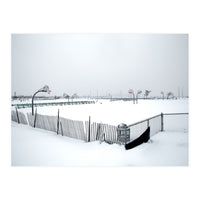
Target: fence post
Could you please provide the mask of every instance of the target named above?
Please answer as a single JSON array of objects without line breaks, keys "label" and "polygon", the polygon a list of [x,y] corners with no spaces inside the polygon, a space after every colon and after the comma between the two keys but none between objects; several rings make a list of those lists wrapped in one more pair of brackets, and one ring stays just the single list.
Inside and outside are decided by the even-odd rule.
[{"label": "fence post", "polygon": [[100,135],[101,126],[100,123],[97,125],[97,127],[96,140],[98,140]]},{"label": "fence post", "polygon": [[63,132],[62,123],[60,122],[61,133],[63,137]]},{"label": "fence post", "polygon": [[37,106],[35,110],[34,125],[34,129],[36,125],[37,112]]},{"label": "fence post", "polygon": [[58,136],[59,126],[59,110],[58,108],[58,112],[57,125],[57,134]]},{"label": "fence post", "polygon": [[164,129],[163,117],[163,113],[161,113],[161,131],[165,130]]},{"label": "fence post", "polygon": [[16,112],[17,118],[18,123],[20,123],[19,118],[17,107],[14,108],[16,108]]},{"label": "fence post", "polygon": [[147,129],[149,126],[149,119],[147,119]]},{"label": "fence post", "polygon": [[89,121],[88,134],[88,142],[90,142],[90,125],[91,117],[89,115]]},{"label": "fence post", "polygon": [[125,144],[123,145],[126,145],[127,140],[126,142],[127,138],[127,129],[126,127],[125,134],[125,142],[124,140]]}]

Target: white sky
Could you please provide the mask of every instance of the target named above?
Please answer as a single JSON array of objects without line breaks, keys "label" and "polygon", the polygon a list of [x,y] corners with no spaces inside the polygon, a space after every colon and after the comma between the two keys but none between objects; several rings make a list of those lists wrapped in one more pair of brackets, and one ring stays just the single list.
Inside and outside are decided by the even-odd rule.
[{"label": "white sky", "polygon": [[134,91],[147,89],[152,91],[150,95],[160,95],[161,91],[167,92],[171,91],[178,96],[178,88],[183,89],[184,95],[188,95],[188,34],[12,34],[12,96],[16,90],[17,95],[31,95],[47,83],[52,91],[51,95],[63,95],[64,92],[70,95],[76,93],[79,95],[108,95],[106,94],[128,96],[128,89],[132,88]]}]

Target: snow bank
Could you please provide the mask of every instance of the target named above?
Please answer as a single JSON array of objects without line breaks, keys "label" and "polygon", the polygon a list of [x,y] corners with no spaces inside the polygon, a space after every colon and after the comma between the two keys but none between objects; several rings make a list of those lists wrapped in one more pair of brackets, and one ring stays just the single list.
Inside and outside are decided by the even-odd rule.
[{"label": "snow bank", "polygon": [[47,131],[40,129],[35,129],[29,126],[18,124],[12,121],[12,141],[11,145],[12,161],[11,159],[12,166],[188,166],[188,133],[180,132],[161,132],[151,138],[152,142],[145,143],[133,149],[126,151],[123,146],[115,144],[111,145],[104,143],[94,142],[88,143],[78,140],[60,136],[53,132]]}]

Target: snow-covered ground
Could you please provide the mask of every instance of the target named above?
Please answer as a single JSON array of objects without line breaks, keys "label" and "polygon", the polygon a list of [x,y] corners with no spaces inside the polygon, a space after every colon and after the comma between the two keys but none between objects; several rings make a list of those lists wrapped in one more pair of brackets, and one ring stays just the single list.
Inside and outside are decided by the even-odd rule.
[{"label": "snow-covered ground", "polygon": [[87,143],[83,141],[57,135],[53,132],[46,131],[41,129],[35,129],[29,126],[24,125],[20,125],[12,121],[12,165],[15,166],[113,166],[184,166],[188,166],[188,133],[180,132],[161,132],[151,138],[151,141],[143,144],[133,149],[127,151],[124,147],[116,144],[110,145],[106,143],[99,143],[98,141]]},{"label": "snow-covered ground", "polygon": [[[60,109],[60,116],[70,119],[77,120],[81,120],[85,121],[89,119],[90,115],[93,122],[98,122],[107,123],[113,125],[117,125],[121,123],[130,124],[138,121],[143,120],[149,117],[160,114],[161,112],[166,113],[188,112],[188,99],[181,99],[179,100],[139,100],[138,104],[135,104],[131,101],[116,101],[112,102],[108,100],[99,100],[94,104],[73,105],[61,106],[53,106],[37,107],[37,113],[47,115],[51,115],[56,116],[58,112],[58,109]],[[31,108],[26,108],[22,109],[18,110],[25,113],[31,112]],[[40,101],[34,101],[37,102],[42,102]]]},{"label": "snow-covered ground", "polygon": [[[152,137],[150,142],[141,145],[133,149],[126,151],[124,147],[116,144],[110,145],[105,143],[93,142],[87,143],[83,141],[61,136],[55,133],[39,129],[35,129],[29,126],[18,124],[12,121],[12,165],[15,166],[188,166],[188,130],[181,131],[173,130],[161,132]],[[130,124],[135,122],[160,113],[179,112],[188,112],[188,100],[140,100],[138,105],[131,102],[110,102],[107,100],[99,100],[96,104],[82,105],[55,106],[47,107],[38,107],[38,113],[50,115],[57,115],[58,107],[60,110],[60,115],[66,118],[81,120],[87,120],[89,115],[91,116],[93,121],[107,123],[115,125],[122,123]],[[187,123],[187,121],[180,120],[179,117],[173,117],[173,123]],[[31,112],[31,108],[27,108],[19,110],[25,113]]]}]

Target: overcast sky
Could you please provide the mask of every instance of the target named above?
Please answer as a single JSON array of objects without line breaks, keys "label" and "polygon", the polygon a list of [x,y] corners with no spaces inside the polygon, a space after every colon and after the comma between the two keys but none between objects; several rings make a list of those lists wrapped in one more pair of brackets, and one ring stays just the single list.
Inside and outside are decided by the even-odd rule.
[{"label": "overcast sky", "polygon": [[106,95],[108,94],[126,96],[128,95],[128,89],[132,88],[134,91],[147,89],[152,91],[150,95],[160,95],[161,91],[167,92],[171,91],[178,96],[178,88],[183,89],[184,95],[188,95],[188,34],[12,34],[12,96],[15,92],[19,95],[31,95],[36,91],[45,85],[48,85],[52,91],[51,95],[63,95],[64,92],[70,95],[76,93],[79,95]]}]

